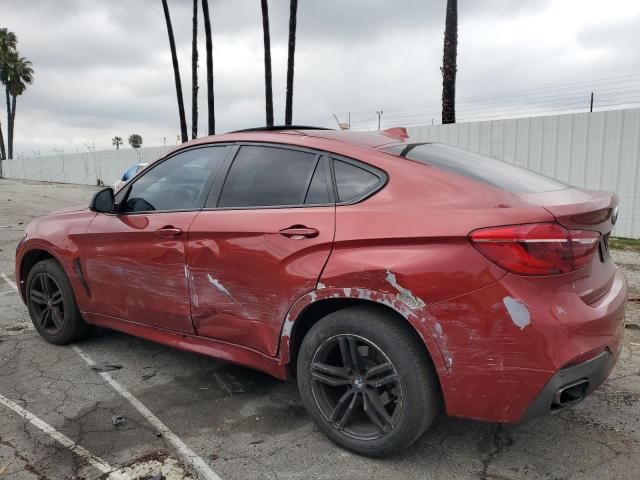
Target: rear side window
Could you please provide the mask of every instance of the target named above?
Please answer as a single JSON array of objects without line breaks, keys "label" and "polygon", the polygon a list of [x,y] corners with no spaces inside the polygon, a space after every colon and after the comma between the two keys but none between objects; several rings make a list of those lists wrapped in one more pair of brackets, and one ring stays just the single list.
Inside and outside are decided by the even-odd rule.
[{"label": "rear side window", "polygon": [[218,207],[240,207],[277,206],[298,205],[304,203],[305,196],[316,164],[316,154],[274,147],[250,146],[243,146],[237,154],[229,171],[222,190]]},{"label": "rear side window", "polygon": [[428,143],[402,145],[386,148],[386,152],[407,158],[427,165],[431,165],[501,189],[516,193],[537,193],[564,189],[569,187],[569,185],[551,178],[512,164],[443,144]]},{"label": "rear side window", "polygon": [[334,168],[336,185],[340,202],[349,202],[358,199],[371,192],[382,183],[381,178],[373,173],[356,165],[339,160],[334,160]]}]

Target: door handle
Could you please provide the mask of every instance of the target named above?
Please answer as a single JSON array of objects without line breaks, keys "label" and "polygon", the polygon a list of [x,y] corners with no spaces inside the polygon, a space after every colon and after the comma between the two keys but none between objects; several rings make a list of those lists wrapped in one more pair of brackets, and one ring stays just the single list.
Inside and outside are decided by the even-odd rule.
[{"label": "door handle", "polygon": [[155,230],[155,233],[160,236],[165,237],[173,237],[178,236],[182,234],[182,229],[173,227],[174,226],[166,226],[159,229]]},{"label": "door handle", "polygon": [[291,227],[280,230],[279,233],[284,236],[292,239],[296,239],[313,238],[319,236],[319,231],[314,228],[309,228],[302,226],[295,225]]}]

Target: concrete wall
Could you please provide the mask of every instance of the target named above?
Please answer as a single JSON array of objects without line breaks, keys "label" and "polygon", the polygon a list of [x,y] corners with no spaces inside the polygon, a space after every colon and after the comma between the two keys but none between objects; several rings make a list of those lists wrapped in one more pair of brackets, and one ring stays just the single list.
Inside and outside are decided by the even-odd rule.
[{"label": "concrete wall", "polygon": [[466,149],[525,167],[579,187],[616,192],[620,198],[620,216],[614,231],[616,236],[640,238],[640,109],[620,110],[538,117],[415,127],[407,128],[412,139],[441,142]]},{"label": "concrete wall", "polygon": [[149,147],[136,150],[128,149],[100,151],[48,156],[41,156],[8,160],[2,162],[4,178],[8,178],[68,183],[96,185],[99,180],[106,185],[110,185],[120,178],[125,170],[134,164],[152,161],[167,152],[174,147]]}]

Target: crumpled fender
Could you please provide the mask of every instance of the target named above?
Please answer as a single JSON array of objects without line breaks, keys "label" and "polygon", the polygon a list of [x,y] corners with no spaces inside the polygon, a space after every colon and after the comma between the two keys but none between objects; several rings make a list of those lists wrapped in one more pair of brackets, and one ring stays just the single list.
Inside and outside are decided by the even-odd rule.
[{"label": "crumpled fender", "polygon": [[417,297],[408,296],[406,292],[400,290],[397,294],[386,293],[362,288],[346,288],[326,287],[320,282],[316,290],[309,292],[298,299],[290,309],[285,318],[281,332],[279,352],[281,364],[288,364],[290,360],[290,337],[295,323],[305,309],[316,302],[332,298],[358,299],[383,305],[392,309],[404,317],[420,336],[428,350],[438,375],[447,375],[447,369],[450,364],[446,351],[446,340],[442,335],[442,330],[437,322],[427,311],[428,306]]}]

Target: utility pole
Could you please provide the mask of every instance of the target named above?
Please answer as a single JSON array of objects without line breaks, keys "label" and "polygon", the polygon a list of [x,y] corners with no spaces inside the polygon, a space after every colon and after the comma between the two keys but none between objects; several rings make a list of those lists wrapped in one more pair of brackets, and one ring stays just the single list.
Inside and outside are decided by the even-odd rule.
[{"label": "utility pole", "polygon": [[376,111],[376,112],[378,116],[378,132],[381,128],[381,115],[384,113],[381,109],[380,111]]},{"label": "utility pole", "polygon": [[60,150],[55,149],[57,148],[52,149],[57,153],[58,153],[61,159],[62,165],[62,169],[63,183],[66,182],[65,168],[64,159],[64,149],[62,146]]},{"label": "utility pole", "polygon": [[333,116],[336,121],[337,125],[338,125],[339,129],[342,129],[341,125],[337,116],[334,112],[333,115]]},{"label": "utility pole", "polygon": [[594,92],[591,92],[590,101],[590,113],[594,112],[593,111],[594,99]]},{"label": "utility pole", "polygon": [[90,152],[92,153],[94,166],[94,173],[96,180],[96,184],[98,185],[102,185],[102,181],[101,181],[97,166],[96,156],[95,145],[95,141],[92,141],[92,145],[91,146],[86,143],[84,143],[85,148]]},{"label": "utility pole", "polygon": [[[34,149],[33,153],[39,158],[41,177],[42,175],[42,163],[40,150],[39,148],[36,152]],[[25,169],[24,160],[23,162],[23,177],[26,181],[26,173]]]}]

